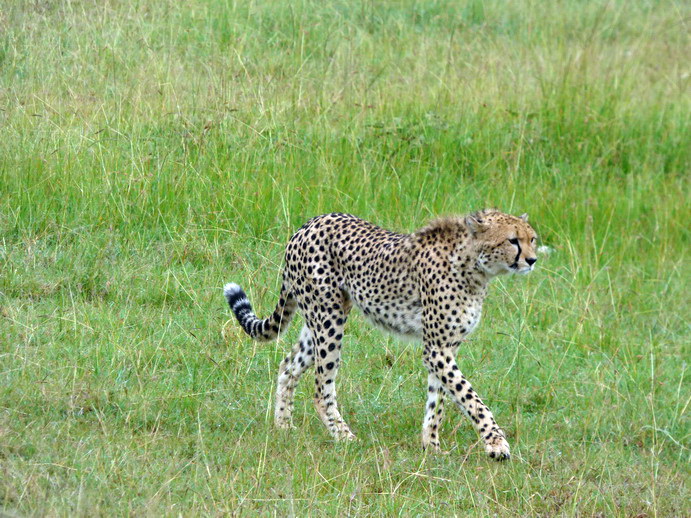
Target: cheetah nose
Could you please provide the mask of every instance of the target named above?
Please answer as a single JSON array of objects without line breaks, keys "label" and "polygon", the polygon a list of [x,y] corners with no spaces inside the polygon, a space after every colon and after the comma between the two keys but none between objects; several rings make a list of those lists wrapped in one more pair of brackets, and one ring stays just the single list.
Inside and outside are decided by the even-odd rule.
[{"label": "cheetah nose", "polygon": [[525,260],[528,265],[531,266],[537,261],[537,258],[526,258]]}]

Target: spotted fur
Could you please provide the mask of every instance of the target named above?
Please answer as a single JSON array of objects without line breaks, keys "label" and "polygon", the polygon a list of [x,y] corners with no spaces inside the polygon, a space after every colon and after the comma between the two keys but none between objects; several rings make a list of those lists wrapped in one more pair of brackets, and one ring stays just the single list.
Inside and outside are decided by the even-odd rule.
[{"label": "spotted fur", "polygon": [[455,357],[461,343],[478,324],[489,281],[497,275],[508,273],[529,273],[535,262],[535,232],[527,222],[527,214],[517,218],[490,208],[467,216],[438,219],[417,232],[406,234],[391,232],[351,215],[334,213],[313,218],[296,232],[287,244],[280,300],[273,315],[263,320],[256,317],[244,292],[237,284],[226,284],[225,293],[228,303],[245,331],[257,340],[271,340],[284,330],[297,309],[303,314],[305,323],[298,341],[280,365],[275,411],[275,423],[282,428],[292,427],[293,400],[295,388],[302,373],[314,363],[316,367],[315,403],[319,416],[336,439],[353,439],[353,435],[338,409],[335,381],[339,366],[344,326],[352,305],[357,306],[371,322],[388,332],[423,341],[423,362],[428,372],[428,395],[422,430],[422,446],[440,452],[439,430],[443,414],[443,396],[449,398],[469,417],[484,442],[488,456],[501,460],[510,457],[508,441],[490,411],[458,368]]}]

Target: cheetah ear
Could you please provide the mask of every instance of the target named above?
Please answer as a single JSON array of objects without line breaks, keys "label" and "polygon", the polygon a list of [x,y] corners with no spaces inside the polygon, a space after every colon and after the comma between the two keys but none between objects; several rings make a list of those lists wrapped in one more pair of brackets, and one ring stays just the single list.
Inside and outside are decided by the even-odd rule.
[{"label": "cheetah ear", "polygon": [[519,216],[524,222],[528,222],[528,214],[526,213],[524,213]]},{"label": "cheetah ear", "polygon": [[465,223],[468,228],[473,236],[487,228],[486,222],[482,219],[478,213],[474,213],[465,217]]}]

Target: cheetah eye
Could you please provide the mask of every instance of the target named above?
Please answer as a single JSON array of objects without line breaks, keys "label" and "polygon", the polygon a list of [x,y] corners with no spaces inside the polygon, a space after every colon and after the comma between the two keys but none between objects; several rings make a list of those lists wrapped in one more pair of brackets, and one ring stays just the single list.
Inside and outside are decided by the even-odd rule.
[{"label": "cheetah eye", "polygon": [[518,239],[516,238],[512,238],[508,240],[511,244],[516,245],[518,245]]},{"label": "cheetah eye", "polygon": [[537,239],[535,238],[537,237],[532,237],[531,239],[531,243],[535,243]]}]

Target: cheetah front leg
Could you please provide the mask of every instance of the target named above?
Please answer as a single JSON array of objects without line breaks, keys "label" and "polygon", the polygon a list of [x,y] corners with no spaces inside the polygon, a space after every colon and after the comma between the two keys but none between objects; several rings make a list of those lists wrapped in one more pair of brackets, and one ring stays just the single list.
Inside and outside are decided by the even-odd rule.
[{"label": "cheetah front leg", "polygon": [[433,374],[428,374],[428,393],[424,420],[422,430],[422,441],[423,449],[430,450],[435,453],[446,453],[441,450],[439,437],[439,433],[443,416],[444,404],[442,385],[441,381]]},{"label": "cheetah front leg", "polygon": [[430,373],[441,379],[443,389],[465,414],[469,416],[476,430],[485,444],[485,450],[492,459],[503,460],[510,458],[510,449],[504,433],[498,426],[492,413],[475,392],[469,382],[460,371],[453,356],[456,348],[450,348],[446,351],[429,347],[425,347],[424,363]]}]

